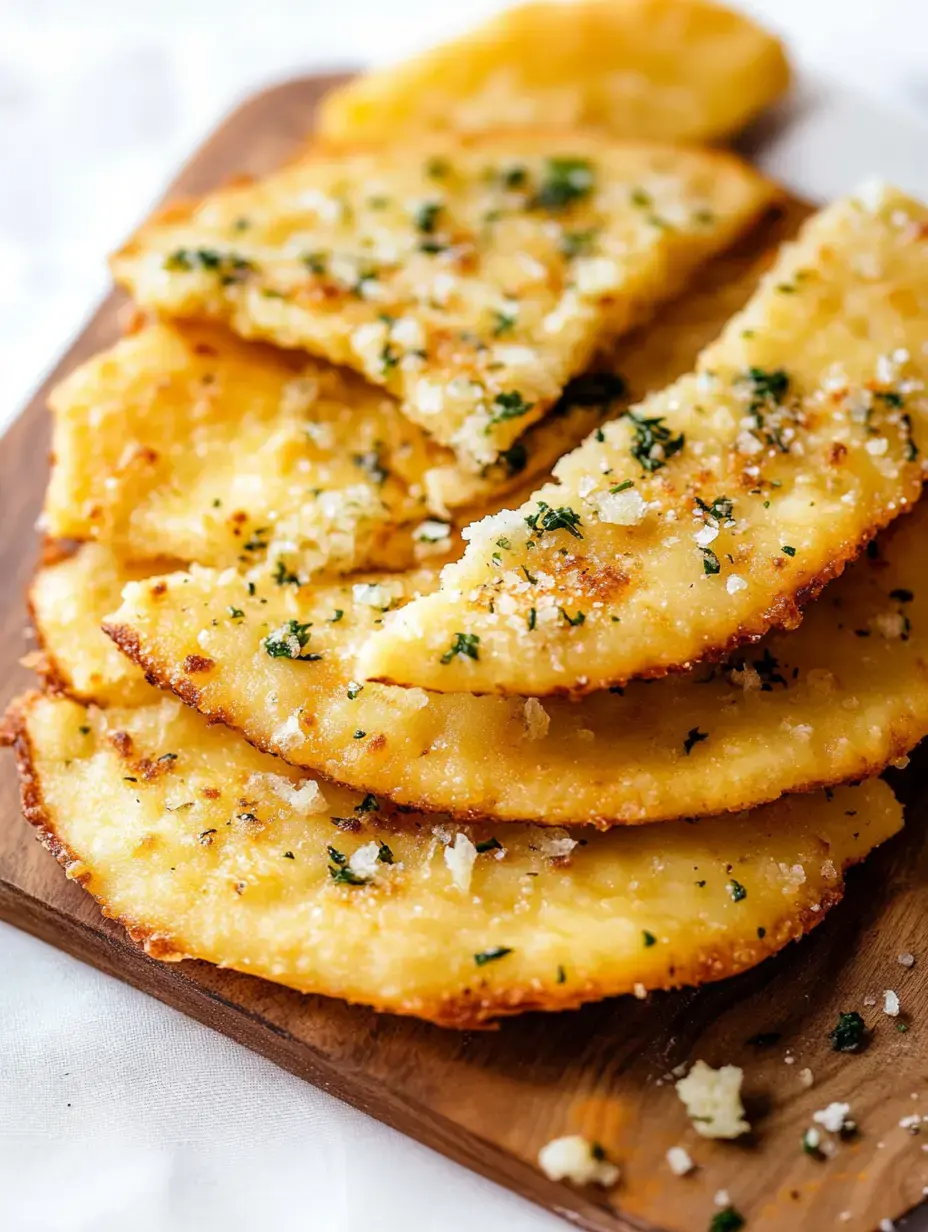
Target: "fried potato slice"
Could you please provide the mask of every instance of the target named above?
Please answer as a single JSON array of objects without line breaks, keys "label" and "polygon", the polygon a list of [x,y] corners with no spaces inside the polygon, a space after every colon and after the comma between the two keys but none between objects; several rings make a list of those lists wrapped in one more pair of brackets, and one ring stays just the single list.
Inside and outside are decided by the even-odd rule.
[{"label": "fried potato slice", "polygon": [[156,551],[218,567],[268,562],[305,578],[321,569],[406,568],[420,558],[452,549],[452,538],[435,520],[466,519],[466,508],[500,503],[507,492],[543,474],[612,410],[645,396],[689,369],[701,348],[749,297],[777,241],[794,233],[807,207],[787,201],[734,247],[708,263],[698,283],[666,307],[651,326],[637,331],[568,387],[555,409],[516,440],[502,463],[471,474],[401,414],[391,399],[346,372],[259,344],[242,342],[220,327],[155,323],[84,364],[53,392],[55,462],[46,503],[46,525],[55,536],[104,541],[124,560],[145,560]]},{"label": "fried potato slice", "polygon": [[[125,584],[159,572],[159,562],[152,562],[148,569],[121,563],[104,546],[87,543],[74,554],[45,565],[37,572],[29,592],[29,604],[42,651],[33,664],[49,690],[62,691],[75,698],[104,705],[138,706],[157,699],[159,693],[146,683],[142,671],[119,651],[101,629],[102,620],[118,601]],[[171,568],[170,563],[160,562],[161,570]]]},{"label": "fried potato slice", "polygon": [[876,531],[912,505],[924,477],[916,441],[924,435],[928,344],[928,209],[893,189],[875,186],[830,207],[805,224],[798,242],[788,245],[748,305],[700,357],[695,371],[598,432],[556,466],[555,480],[518,509],[486,519],[463,531],[470,544],[461,561],[445,570],[441,591],[406,607],[369,641],[358,667],[366,678],[439,690],[528,694],[581,693],[685,668],[778,628],[798,625],[802,607],[859,552]]},{"label": "fried potato slice", "polygon": [[[308,588],[296,594],[266,585],[249,597],[241,583],[204,570],[128,586],[124,605],[106,622],[114,638],[157,681],[203,712],[240,730],[250,742],[293,763],[408,806],[465,816],[606,827],[744,809],[793,792],[873,775],[912,749],[928,732],[928,504],[923,502],[879,541],[879,552],[862,558],[812,607],[799,631],[771,636],[726,665],[586,696],[580,701],[442,695],[373,684],[359,688],[353,657],[393,595],[400,601],[438,581],[420,573],[406,582],[388,578],[383,593],[360,586],[358,603],[349,587]],[[306,627],[309,662],[269,656],[261,639],[292,621]],[[66,658],[82,658],[78,638],[61,648]]]},{"label": "fried potato slice", "polygon": [[[306,577],[322,569],[346,572],[363,566],[404,567],[413,562],[418,527],[430,518],[426,489],[434,470],[447,500],[454,496],[454,458],[401,415],[394,400],[349,372],[306,357],[243,341],[213,326],[151,324],[80,366],[52,392],[54,464],[45,505],[45,528],[56,537],[105,541],[123,559],[141,561],[160,555],[222,566],[269,564]],[[465,499],[474,495],[471,478],[465,475]]]},{"label": "fried potato slice", "polygon": [[785,800],[737,817],[588,835],[583,843],[530,826],[460,830],[416,814],[395,815],[376,799],[306,778],[173,701],[136,709],[90,710],[68,700],[31,695],[13,721],[26,813],[67,870],[158,959],[200,958],[310,992],[336,996],[458,1027],[529,1009],[562,1009],[610,995],[714,980],[750,967],[813,927],[842,895],[842,871],[901,828],[901,809],[881,781]]},{"label": "fried potato slice", "polygon": [[333,143],[382,142],[392,144],[405,135],[426,130],[477,131],[502,125],[517,128],[535,124],[602,125],[617,137],[678,142],[714,141],[737,131],[788,88],[789,69],[781,43],[743,15],[704,0],[587,0],[581,3],[529,3],[500,14],[472,32],[398,65],[369,72],[331,93],[320,106],[318,136]]},{"label": "fried potato slice", "polygon": [[171,316],[220,319],[242,335],[302,348],[360,371],[401,398],[405,413],[474,470],[493,462],[556,401],[569,379],[584,370],[597,347],[645,319],[657,304],[678,292],[699,264],[727,246],[776,196],[776,190],[748,165],[725,153],[606,141],[592,133],[568,130],[540,130],[462,139],[434,137],[387,151],[312,156],[259,183],[224,190],[147,223],[112,261],[114,274],[140,304]]}]

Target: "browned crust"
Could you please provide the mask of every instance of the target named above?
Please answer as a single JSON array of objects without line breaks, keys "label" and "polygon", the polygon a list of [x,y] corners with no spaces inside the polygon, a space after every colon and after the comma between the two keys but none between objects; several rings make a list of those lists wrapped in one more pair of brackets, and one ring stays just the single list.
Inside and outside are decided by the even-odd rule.
[{"label": "browned crust", "polygon": [[[143,649],[137,630],[125,624],[104,623],[102,629],[126,655],[142,669],[149,684],[174,695],[202,715],[209,724],[220,724],[236,732],[253,747],[298,769],[324,774],[328,781],[351,790],[369,791],[388,799],[398,807],[422,812],[446,815],[459,822],[470,823],[485,821],[507,823],[530,822],[537,825],[564,826],[588,825],[603,831],[619,826],[644,825],[676,820],[691,814],[692,810],[606,814],[589,814],[579,817],[526,818],[510,813],[495,812],[493,803],[461,809],[440,801],[410,797],[400,788],[385,788],[382,783],[359,777],[348,780],[333,775],[328,764],[293,761],[267,741],[248,732],[225,708],[208,706],[201,690],[189,679],[164,673]],[[861,759],[830,776],[790,783],[779,791],[761,794],[709,812],[699,811],[701,817],[737,813],[772,802],[787,794],[806,794],[846,782],[857,783],[877,775],[912,750],[928,733],[928,722],[918,723],[910,719],[885,733],[890,738],[884,753],[877,760]],[[919,661],[918,666],[924,671],[927,666]]]},{"label": "browned crust", "polygon": [[[365,1000],[327,992],[311,985],[288,984],[284,979],[271,981],[314,995],[334,996],[384,1012],[419,1018],[450,1029],[471,1029],[492,1026],[495,1019],[531,1011],[553,1012],[577,1008],[586,1003],[635,992],[640,985],[628,980],[600,981],[590,980],[569,989],[565,984],[515,985],[500,990],[477,985],[435,999]],[[13,747],[20,778],[22,806],[25,818],[38,829],[38,837],[71,877],[84,887],[101,907],[102,913],[124,927],[131,940],[158,961],[178,961],[185,958],[200,958],[195,947],[109,908],[103,895],[93,888],[93,871],[70,872],[83,863],[79,855],[58,836],[44,800],[26,722],[26,710],[42,696],[34,691],[14,701],[0,725],[0,743]],[[717,981],[749,969],[810,932],[844,896],[843,877],[849,867],[863,860],[863,856],[842,864],[842,884],[826,890],[793,914],[785,914],[768,928],[764,939],[708,947],[686,964],[673,967],[662,980],[652,984],[648,991],[665,991]],[[233,966],[252,976],[255,972]]]},{"label": "browned crust", "polygon": [[801,624],[804,607],[817,598],[827,584],[839,577],[848,565],[859,557],[869,542],[900,516],[911,513],[921,494],[920,490],[913,499],[901,497],[896,511],[886,513],[855,539],[845,543],[821,570],[796,589],[782,592],[750,621],[740,625],[725,640],[708,644],[696,654],[679,663],[655,665],[625,676],[583,676],[583,683],[546,688],[534,686],[530,693],[503,686],[480,688],[479,684],[463,689],[436,690],[427,685],[396,679],[388,675],[367,676],[367,681],[404,688],[421,688],[429,692],[467,692],[477,696],[558,697],[573,700],[613,687],[623,687],[635,679],[655,680],[688,672],[699,664],[720,662],[739,647],[755,643],[774,630],[792,631]]}]

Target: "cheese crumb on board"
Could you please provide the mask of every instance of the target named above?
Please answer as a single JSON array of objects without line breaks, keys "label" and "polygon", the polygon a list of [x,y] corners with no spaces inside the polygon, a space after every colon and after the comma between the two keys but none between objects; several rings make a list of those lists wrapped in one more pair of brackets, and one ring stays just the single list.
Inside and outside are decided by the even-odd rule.
[{"label": "cheese crumb on board", "polygon": [[716,1070],[701,1060],[697,1060],[689,1074],[675,1084],[675,1089],[685,1106],[697,1133],[706,1138],[737,1138],[751,1129],[745,1118],[740,1094],[743,1075],[741,1068],[728,1065]]}]

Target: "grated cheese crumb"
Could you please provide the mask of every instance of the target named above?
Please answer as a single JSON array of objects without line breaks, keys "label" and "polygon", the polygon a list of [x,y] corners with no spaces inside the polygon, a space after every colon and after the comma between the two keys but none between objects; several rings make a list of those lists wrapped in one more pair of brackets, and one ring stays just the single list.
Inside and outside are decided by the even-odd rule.
[{"label": "grated cheese crumb", "polygon": [[601,1148],[580,1135],[571,1135],[551,1140],[540,1149],[538,1157],[539,1166],[548,1178],[554,1181],[569,1180],[578,1185],[596,1184],[607,1188],[616,1184],[620,1174],[619,1167],[605,1159]]},{"label": "grated cheese crumb", "polygon": [[915,955],[909,952],[899,954],[897,961],[902,967],[910,968],[914,966],[915,962]]},{"label": "grated cheese crumb", "polygon": [[736,574],[730,574],[726,581],[726,589],[729,594],[733,595],[748,588],[748,584],[743,578]]},{"label": "grated cheese crumb", "polygon": [[643,519],[648,507],[641,495],[634,488],[615,493],[607,492],[599,495],[594,499],[600,521],[605,523],[624,526],[638,525]]},{"label": "grated cheese crumb", "polygon": [[896,992],[892,990],[884,990],[883,1008],[884,1013],[891,1017],[898,1017],[900,1012],[900,1003],[899,998]]},{"label": "grated cheese crumb", "polygon": [[372,841],[358,848],[349,859],[349,868],[356,876],[370,880],[376,876],[382,866],[378,861],[380,846],[376,841]]},{"label": "grated cheese crumb", "polygon": [[676,1091],[684,1104],[697,1132],[706,1138],[736,1138],[750,1130],[750,1125],[745,1119],[740,1093],[744,1072],[738,1067],[728,1065],[716,1070],[698,1059],[689,1074],[676,1083]]},{"label": "grated cheese crumb", "polygon": [[676,1146],[669,1149],[666,1153],[666,1158],[671,1171],[676,1176],[685,1176],[695,1169],[694,1162],[684,1147]]},{"label": "grated cheese crumb", "polygon": [[474,864],[477,857],[476,847],[463,831],[459,831],[455,834],[454,842],[446,846],[444,850],[444,860],[451,874],[451,878],[453,886],[463,893],[468,892],[471,882]]},{"label": "grated cheese crumb", "polygon": [[831,1133],[839,1133],[845,1128],[854,1124],[848,1118],[850,1107],[849,1103],[831,1102],[825,1109],[814,1112],[812,1118],[815,1123],[820,1125]]}]

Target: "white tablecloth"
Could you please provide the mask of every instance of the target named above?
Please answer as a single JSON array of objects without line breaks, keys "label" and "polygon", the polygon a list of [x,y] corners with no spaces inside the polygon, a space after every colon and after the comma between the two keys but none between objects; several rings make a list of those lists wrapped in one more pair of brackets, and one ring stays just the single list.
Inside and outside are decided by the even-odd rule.
[{"label": "white tablecloth", "polygon": [[[0,1228],[13,1232],[232,1232],[259,1227],[272,1231],[353,1232],[357,1230],[554,1232],[565,1225],[138,993],[0,924]],[[255,87],[309,69],[388,59],[466,25],[498,5],[491,0],[340,0],[157,0],[0,0],[0,426],[12,416],[107,284],[102,257],[141,215],[180,161],[230,106]],[[916,106],[928,106],[928,7],[919,0],[758,0],[747,6],[782,29],[803,61],[851,85]]]}]

